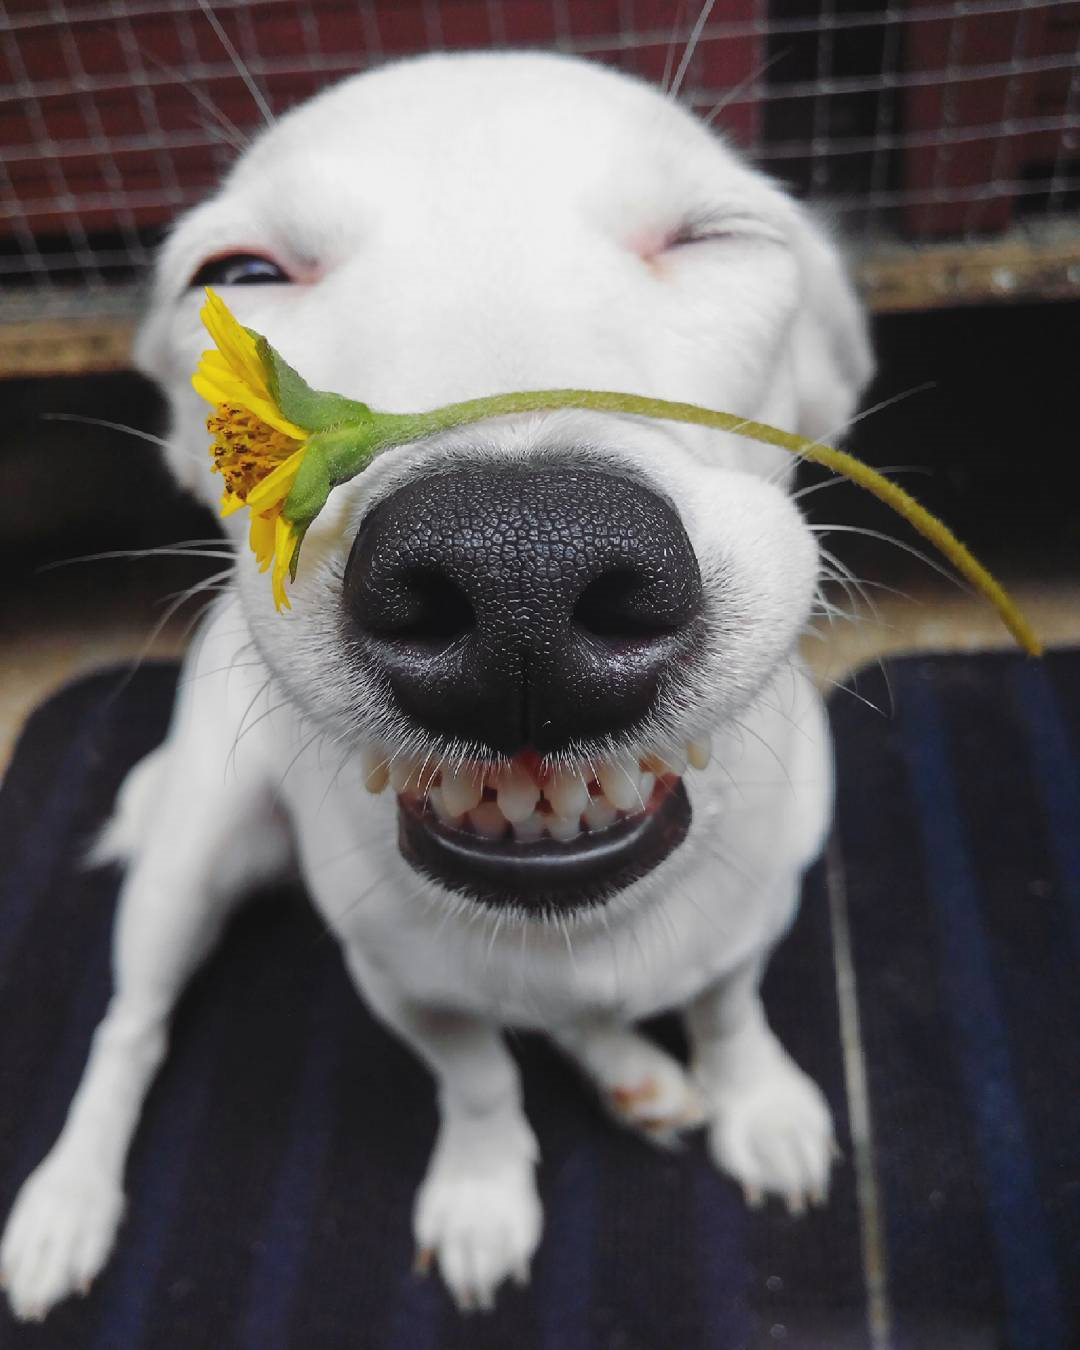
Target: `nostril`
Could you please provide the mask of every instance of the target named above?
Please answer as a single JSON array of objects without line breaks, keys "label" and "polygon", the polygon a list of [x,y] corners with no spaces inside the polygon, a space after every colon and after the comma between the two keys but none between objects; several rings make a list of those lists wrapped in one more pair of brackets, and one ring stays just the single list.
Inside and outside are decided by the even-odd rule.
[{"label": "nostril", "polygon": [[578,628],[591,636],[610,642],[639,642],[673,635],[681,625],[652,604],[648,580],[631,569],[611,571],[593,579],[583,590],[573,609],[573,619]]},{"label": "nostril", "polygon": [[367,627],[375,636],[420,648],[441,649],[476,628],[476,617],[472,604],[462,588],[451,578],[434,567],[413,567],[400,574],[392,608],[374,621],[369,620]]}]

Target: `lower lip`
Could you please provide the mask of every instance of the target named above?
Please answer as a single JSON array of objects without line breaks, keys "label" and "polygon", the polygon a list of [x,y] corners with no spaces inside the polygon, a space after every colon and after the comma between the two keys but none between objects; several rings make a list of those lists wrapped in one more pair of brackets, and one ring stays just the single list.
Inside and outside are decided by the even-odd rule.
[{"label": "lower lip", "polygon": [[689,800],[681,779],[669,790],[657,795],[644,813],[563,844],[547,838],[531,843],[480,840],[475,835],[443,825],[419,803],[399,796],[399,846],[403,857],[413,868],[446,887],[492,908],[513,906],[541,913],[567,913],[599,905],[651,871],[677,848],[687,834],[692,814]]}]

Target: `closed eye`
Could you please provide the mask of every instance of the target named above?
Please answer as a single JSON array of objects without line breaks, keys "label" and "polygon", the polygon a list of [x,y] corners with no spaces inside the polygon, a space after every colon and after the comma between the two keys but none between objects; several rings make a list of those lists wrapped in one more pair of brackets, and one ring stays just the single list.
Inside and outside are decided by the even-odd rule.
[{"label": "closed eye", "polygon": [[742,239],[769,242],[782,242],[783,237],[775,228],[757,217],[717,212],[705,212],[686,220],[668,235],[664,247],[668,250],[702,243]]},{"label": "closed eye", "polygon": [[294,279],[281,266],[271,259],[261,255],[249,253],[235,253],[219,256],[208,260],[201,265],[189,282],[190,287],[210,285],[249,285],[290,284]]}]

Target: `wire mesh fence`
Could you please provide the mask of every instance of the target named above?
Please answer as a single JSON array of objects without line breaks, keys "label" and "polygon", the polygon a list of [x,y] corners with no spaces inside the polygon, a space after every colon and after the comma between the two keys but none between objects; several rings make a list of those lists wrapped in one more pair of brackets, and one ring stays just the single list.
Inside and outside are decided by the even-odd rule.
[{"label": "wire mesh fence", "polygon": [[[1057,294],[1080,288],[1080,0],[718,0],[701,8],[701,0],[305,0],[36,0],[6,0],[0,15],[0,302],[9,317],[76,306],[82,313],[115,307],[142,273],[166,222],[207,193],[267,113],[279,114],[330,82],[393,57],[440,49],[541,47],[610,63],[664,86],[799,194],[819,202],[880,267],[949,244],[976,252],[1004,237],[1013,252],[991,254],[988,287],[1007,291],[1022,261],[1036,261],[1035,291]],[[962,290],[963,249],[952,276]]]}]

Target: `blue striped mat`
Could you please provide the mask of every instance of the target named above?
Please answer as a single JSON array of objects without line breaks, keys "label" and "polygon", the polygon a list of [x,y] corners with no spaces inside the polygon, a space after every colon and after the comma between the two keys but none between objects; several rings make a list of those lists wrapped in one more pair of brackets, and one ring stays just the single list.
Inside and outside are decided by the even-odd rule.
[{"label": "blue striped mat", "polygon": [[[808,876],[800,919],[771,966],[765,993],[774,1025],[833,1102],[844,1154],[828,1209],[796,1221],[775,1208],[748,1215],[734,1187],[709,1167],[697,1140],[679,1154],[660,1154],[611,1127],[563,1064],[538,1037],[516,1037],[530,1115],[541,1143],[546,1232],[528,1290],[506,1290],[494,1315],[459,1319],[436,1281],[411,1275],[410,1207],[435,1127],[431,1085],[416,1061],[369,1018],[349,989],[337,951],[297,891],[284,888],[244,911],[180,1008],[170,1059],[150,1097],[130,1165],[131,1206],[114,1259],[90,1296],[59,1308],[42,1327],[20,1327],[0,1312],[0,1347],[93,1350],[706,1350],[1072,1350],[1080,1338],[1080,653],[1055,653],[1040,665],[1011,655],[899,660],[857,678],[858,700],[839,692],[831,706],[839,764],[838,824],[827,859]],[[33,716],[0,794],[0,1199],[3,1208],[58,1131],[106,999],[115,874],[79,870],[78,851],[104,816],[126,768],[163,735],[177,670],[145,667],[121,688],[115,672],[70,685]],[[662,1020],[654,1033],[678,1048],[675,1022]]]}]

